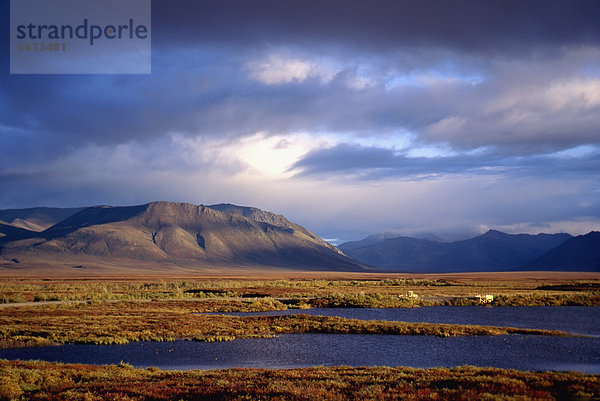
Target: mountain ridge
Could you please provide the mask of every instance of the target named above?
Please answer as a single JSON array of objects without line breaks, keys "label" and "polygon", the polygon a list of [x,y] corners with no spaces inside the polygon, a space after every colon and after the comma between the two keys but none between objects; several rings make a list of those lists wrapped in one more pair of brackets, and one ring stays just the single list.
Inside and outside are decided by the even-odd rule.
[{"label": "mountain ridge", "polygon": [[554,248],[527,264],[527,267],[537,269],[541,268],[554,270],[568,268],[579,269],[589,271],[600,271],[600,232],[596,231],[592,231],[586,234],[574,237],[569,239],[559,246]]},{"label": "mountain ridge", "polygon": [[159,269],[166,265],[209,268],[217,266],[276,267],[305,270],[372,271],[369,266],[374,266],[384,272],[411,272],[423,273],[485,271],[556,270],[600,271],[600,233],[592,232],[582,236],[573,237],[568,234],[507,234],[495,229],[466,240],[446,242],[431,234],[422,235],[418,238],[388,233],[375,234],[358,241],[347,242],[336,247],[282,215],[251,207],[223,203],[208,205],[158,201],[135,206],[94,206],[86,208],[37,208],[0,210],[0,244],[0,267],[13,268],[24,266],[31,262],[60,262],[67,266],[86,266],[101,262],[109,266],[120,260],[125,267],[136,263],[141,266],[153,264]]},{"label": "mountain ridge", "polygon": [[65,258],[73,260],[109,259],[114,258],[191,266],[246,265],[317,270],[335,270],[364,271],[367,267],[352,260],[331,244],[327,243],[303,227],[289,221],[282,216],[252,208],[256,219],[243,216],[244,208],[231,213],[202,205],[160,201],[142,205],[118,207],[108,206],[97,206],[83,209],[41,232],[31,232],[28,238],[19,238],[13,241],[4,237],[0,252],[5,259],[27,260],[33,258]]},{"label": "mountain ridge", "polygon": [[344,244],[339,245],[340,249],[353,258],[364,263],[391,271],[420,272],[452,272],[519,270],[529,262],[572,237],[567,233],[553,234],[507,234],[497,230],[489,230],[485,234],[465,240],[450,242],[440,242],[403,236],[389,238],[357,248],[355,243],[351,243],[349,248]]}]

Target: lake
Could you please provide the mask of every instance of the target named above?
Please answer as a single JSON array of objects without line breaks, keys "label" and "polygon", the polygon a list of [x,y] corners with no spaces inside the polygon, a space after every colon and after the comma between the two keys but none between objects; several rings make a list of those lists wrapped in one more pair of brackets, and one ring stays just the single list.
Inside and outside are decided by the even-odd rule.
[{"label": "lake", "polygon": [[589,335],[600,335],[600,307],[582,307],[578,306],[560,307],[517,307],[465,306],[457,307],[441,306],[439,307],[400,308],[320,308],[303,310],[291,309],[282,311],[254,312],[210,313],[240,316],[248,316],[302,314],[332,316],[369,320],[382,320],[414,322],[485,325],[538,329],[559,330]]},{"label": "lake", "polygon": [[291,334],[269,339],[244,339],[219,343],[207,343],[180,341],[159,343],[143,342],[109,346],[75,345],[0,350],[0,359],[36,359],[73,363],[114,364],[124,361],[138,367],[156,366],[165,369],[218,369],[238,367],[275,368],[346,365],[353,366],[407,366],[423,368],[440,366],[451,367],[465,364],[525,370],[571,370],[600,374],[600,308],[594,307],[493,307],[426,307],[413,309],[315,309],[298,312],[369,319],[500,325],[534,328],[569,330],[594,336],[583,338],[573,338],[513,335],[507,336],[473,336],[442,338],[427,336],[308,334]]}]

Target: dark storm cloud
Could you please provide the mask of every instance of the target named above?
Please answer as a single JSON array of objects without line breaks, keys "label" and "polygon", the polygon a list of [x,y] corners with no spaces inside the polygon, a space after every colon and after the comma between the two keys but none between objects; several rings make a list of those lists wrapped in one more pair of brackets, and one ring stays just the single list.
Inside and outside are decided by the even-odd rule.
[{"label": "dark storm cloud", "polygon": [[[69,153],[75,149],[89,144],[104,145],[114,145],[137,140],[142,143],[173,132],[215,135],[227,134],[236,122],[236,118],[223,118],[231,98],[243,90],[244,85],[237,76],[238,70],[233,72],[221,67],[218,77],[203,69],[202,60],[194,59],[194,70],[190,71],[175,62],[161,71],[161,62],[153,75],[128,76],[124,75],[3,75],[0,79],[0,143],[13,151],[36,158],[42,155],[49,159]],[[202,80],[209,81],[208,85],[203,84]]]},{"label": "dark storm cloud", "polygon": [[[5,105],[0,111],[3,134],[0,141],[21,162],[45,157],[49,159],[66,154],[86,144],[113,145],[134,140],[143,143],[171,132],[217,137],[250,134],[259,131],[270,133],[325,131],[361,135],[365,133],[407,130],[431,142],[447,142],[467,150],[495,143],[514,153],[527,154],[598,142],[597,128],[600,124],[600,103],[584,107],[556,112],[553,108],[533,99],[531,104],[509,103],[505,106],[495,106],[498,96],[506,92],[506,98],[523,99],[509,91],[522,85],[519,81],[500,87],[497,83],[473,85],[461,83],[441,83],[423,87],[413,86],[388,89],[380,82],[358,91],[350,87],[345,82],[351,71],[342,68],[328,83],[315,78],[278,85],[265,85],[250,79],[241,60],[229,60],[229,65],[216,72],[201,64],[192,70],[178,69],[174,72],[159,69],[152,77],[101,76],[87,77],[72,77],[12,76],[0,85],[4,90],[0,100]],[[512,115],[530,111],[529,116],[514,123]],[[212,58],[225,61],[223,53],[211,52]],[[191,56],[186,61],[194,66],[200,62]]]},{"label": "dark storm cloud", "polygon": [[254,43],[298,43],[306,46],[325,45],[346,45],[362,49],[387,49],[407,46],[451,48],[463,51],[488,53],[497,52],[529,51],[541,43],[554,47],[575,43],[583,44],[600,40],[600,8],[596,1],[537,0],[533,1],[506,0],[484,1],[443,1],[435,0],[383,1],[370,2],[354,0],[319,1],[313,0],[290,1],[264,0],[247,1],[243,0],[225,1],[164,0],[153,2],[154,27],[159,44],[175,41],[196,43],[200,41],[246,45]]},{"label": "dark storm cloud", "polygon": [[[563,134],[565,124],[570,126],[570,135],[558,138],[572,145],[594,142],[600,117],[596,106],[582,114],[544,125],[536,115],[534,121],[516,129],[516,135],[503,135],[514,126],[505,121],[515,109],[485,111],[477,109],[504,88],[519,84],[522,71],[505,78],[490,64],[495,57],[522,58],[527,62],[549,51],[556,52],[571,45],[597,44],[600,37],[600,7],[595,1],[512,1],[478,2],[412,1],[406,2],[384,1],[369,3],[361,1],[209,1],[153,1],[153,74],[149,76],[20,76],[4,74],[0,77],[0,116],[3,146],[23,155],[22,159],[60,156],[86,144],[111,145],[137,140],[141,142],[173,132],[212,136],[252,134],[257,131],[270,132],[315,131],[348,132],[405,129],[433,142],[448,142],[465,148],[481,146],[491,140],[529,144],[541,132],[555,126]],[[329,83],[313,78],[283,85],[265,85],[249,78],[246,63],[253,58],[262,57],[278,46],[294,47],[308,57],[330,51],[342,66]],[[398,90],[385,90],[381,81],[367,90],[357,91],[345,85],[345,78],[356,71],[356,56],[367,57],[375,66],[374,75],[392,69],[402,72],[421,71],[432,67],[450,74],[468,70],[494,75],[489,83],[472,88],[467,85],[438,85],[434,88],[402,88]],[[8,23],[8,2],[1,2],[2,19]],[[28,139],[35,132],[36,142]]]},{"label": "dark storm cloud", "polygon": [[315,175],[324,177],[339,176],[349,176],[361,179],[379,179],[389,177],[415,179],[459,174],[464,175],[547,176],[558,178],[573,176],[592,178],[600,174],[600,151],[596,150],[575,158],[562,155],[540,155],[533,157],[520,157],[488,152],[472,155],[439,156],[433,157],[412,157],[403,152],[395,151],[391,149],[343,144],[334,147],[312,151],[294,164],[291,170],[305,176]]}]

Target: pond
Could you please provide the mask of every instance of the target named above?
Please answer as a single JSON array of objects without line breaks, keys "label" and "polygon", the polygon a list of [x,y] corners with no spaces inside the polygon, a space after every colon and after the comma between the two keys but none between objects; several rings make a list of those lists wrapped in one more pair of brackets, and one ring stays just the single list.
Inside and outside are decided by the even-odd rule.
[{"label": "pond", "polygon": [[577,306],[561,307],[508,307],[474,306],[454,307],[443,306],[439,307],[397,308],[380,309],[372,308],[320,308],[303,310],[291,309],[283,311],[219,313],[228,315],[245,316],[300,314],[334,316],[367,320],[382,320],[414,322],[485,325],[539,329],[558,330],[589,335],[600,335],[600,307],[581,307]]},{"label": "pond", "polygon": [[427,336],[311,334],[290,334],[270,339],[241,339],[228,342],[210,343],[183,341],[157,343],[141,342],[119,345],[68,345],[48,347],[0,350],[0,358],[11,359],[37,359],[70,363],[115,364],[124,361],[138,367],[156,366],[165,369],[187,370],[192,369],[218,369],[238,367],[271,368],[290,368],[322,365],[327,366],[343,365],[356,366],[408,366],[422,368],[441,366],[450,367],[465,365],[488,366],[526,370],[571,370],[600,374],[600,338],[571,338],[532,336],[478,336],[442,338]]},{"label": "pond", "polygon": [[465,365],[486,366],[524,370],[570,370],[600,374],[600,308],[590,307],[495,308],[481,307],[429,307],[412,309],[318,309],[298,311],[284,311],[370,319],[477,324],[566,330],[591,335],[587,337],[511,336],[471,336],[442,338],[427,336],[308,334],[291,334],[269,339],[246,339],[217,343],[203,343],[183,340],[163,343],[141,342],[111,346],[75,345],[0,350],[0,358],[25,360],[34,359],[72,363],[116,364],[122,361],[138,367],[156,366],[165,369],[218,369],[238,367],[271,368],[348,365],[353,366],[408,366],[422,368],[441,366],[450,367]]}]

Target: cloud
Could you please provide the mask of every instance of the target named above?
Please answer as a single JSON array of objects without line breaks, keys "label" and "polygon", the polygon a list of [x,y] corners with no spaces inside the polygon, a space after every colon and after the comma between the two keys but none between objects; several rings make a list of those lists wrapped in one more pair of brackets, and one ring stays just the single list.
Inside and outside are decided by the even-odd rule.
[{"label": "cloud", "polygon": [[252,61],[246,64],[251,71],[250,76],[259,81],[268,85],[287,83],[293,81],[302,81],[315,74],[316,65],[308,61],[297,58],[288,58],[276,55],[270,55],[267,59]]},{"label": "cloud", "polygon": [[346,144],[339,144],[335,146],[315,150],[306,154],[291,167],[292,171],[305,176],[330,177],[334,175],[363,180],[375,180],[387,177],[397,177],[403,179],[422,179],[453,175],[490,175],[511,177],[518,176],[565,176],[574,175],[592,177],[600,174],[600,148],[593,147],[587,148],[587,152],[572,150],[571,157],[568,152],[553,154],[553,153],[528,157],[513,156],[484,150],[472,153],[418,157],[412,156],[407,152],[386,148]]},{"label": "cloud", "polygon": [[598,41],[600,32],[597,22],[600,16],[597,4],[594,0],[567,2],[559,0],[522,2],[516,1],[496,1],[476,2],[464,0],[449,3],[431,0],[402,2],[380,1],[376,5],[357,0],[348,1],[336,0],[326,2],[261,0],[250,2],[239,0],[205,2],[199,3],[192,0],[175,0],[168,2],[154,2],[153,7],[153,37],[161,46],[165,43],[216,43],[221,46],[242,46],[285,43],[289,45],[335,47],[342,45],[361,52],[384,51],[406,47],[423,47],[448,48],[461,52],[520,54],[536,53],[574,44],[578,45]]},{"label": "cloud", "polygon": [[[472,230],[484,224],[535,230],[544,227],[588,227],[600,213],[597,200],[600,151],[600,9],[596,1],[415,1],[401,2],[236,0],[205,2],[176,0],[153,2],[153,74],[146,76],[106,75],[8,75],[8,63],[0,63],[0,207],[48,205],[75,206],[100,203],[127,204],[166,198],[197,203],[230,202],[250,204],[283,213],[327,236],[341,238],[378,231]],[[0,2],[0,31],[8,34],[8,2]],[[8,56],[8,41],[3,41],[0,50]]]},{"label": "cloud", "polygon": [[[574,75],[558,79],[554,77],[542,82],[525,84],[516,79],[505,83],[494,94],[486,93],[473,93],[462,101],[471,106],[467,111],[461,107],[448,108],[446,115],[442,118],[423,127],[421,131],[423,140],[446,142],[458,147],[471,148],[486,145],[493,145],[509,148],[516,152],[529,153],[544,152],[586,144],[600,144],[597,128],[600,123],[600,79]],[[485,92],[491,88],[480,88]]]},{"label": "cloud", "polygon": [[[148,141],[174,133],[206,137],[243,136],[261,132],[277,135],[298,132],[323,132],[384,137],[395,131],[409,132],[428,145],[447,145],[465,150],[493,145],[514,153],[533,154],[600,142],[596,127],[600,126],[598,91],[599,78],[586,72],[586,66],[600,61],[600,49],[564,50],[559,56],[536,62],[489,59],[486,66],[458,53],[424,49],[399,56],[362,58],[346,50],[326,55],[311,47],[297,53],[292,50],[261,53],[260,57],[242,52],[233,54],[223,49],[200,48],[184,50],[176,47],[158,51],[152,76],[1,76],[0,144],[5,148],[18,149],[17,161],[45,157],[51,159],[91,143],[98,145]],[[25,140],[35,134],[36,141]]]}]

